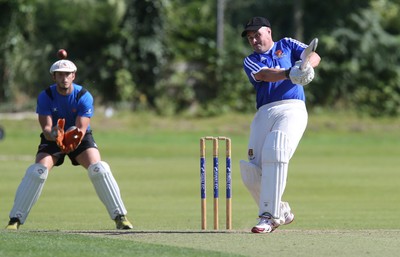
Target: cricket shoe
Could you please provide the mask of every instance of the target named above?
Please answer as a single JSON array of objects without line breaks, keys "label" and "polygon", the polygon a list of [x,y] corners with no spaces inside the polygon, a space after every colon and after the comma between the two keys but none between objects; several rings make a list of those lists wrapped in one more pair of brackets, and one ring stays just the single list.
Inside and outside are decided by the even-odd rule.
[{"label": "cricket shoe", "polygon": [[279,227],[279,225],[273,218],[269,213],[264,213],[263,215],[259,217],[259,221],[257,225],[256,226],[252,228],[251,232],[254,233],[272,233],[275,229]]},{"label": "cricket shoe", "polygon": [[122,215],[118,215],[114,220],[116,224],[116,229],[126,230],[128,229],[132,229],[133,227],[131,223],[126,217],[127,216]]},{"label": "cricket shoe", "polygon": [[7,230],[18,230],[18,229],[21,224],[20,220],[19,219],[14,217],[15,218],[10,218],[10,220],[7,226],[6,227]]},{"label": "cricket shoe", "polygon": [[281,211],[283,214],[283,219],[280,221],[282,225],[282,221],[284,226],[285,225],[289,224],[293,222],[295,216],[294,215],[291,211],[291,209],[288,203],[286,202],[282,202],[281,205]]},{"label": "cricket shoe", "polygon": [[289,213],[284,213],[285,218],[285,222],[282,224],[285,225],[292,223],[294,221],[294,217],[295,217],[293,213],[291,212],[287,212]]}]

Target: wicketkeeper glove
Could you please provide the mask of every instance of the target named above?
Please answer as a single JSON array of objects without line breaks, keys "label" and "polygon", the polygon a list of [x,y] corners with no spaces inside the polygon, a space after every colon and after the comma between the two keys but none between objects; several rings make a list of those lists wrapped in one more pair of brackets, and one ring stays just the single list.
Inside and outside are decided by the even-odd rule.
[{"label": "wicketkeeper glove", "polygon": [[300,69],[302,61],[297,61],[293,67],[290,70],[289,75],[289,79],[293,82],[291,83],[298,84],[304,86],[308,84],[313,80],[314,76],[314,71],[313,67],[309,64],[302,70]]},{"label": "wicketkeeper glove", "polygon": [[63,142],[64,138],[64,133],[65,119],[58,119],[57,124],[57,125],[52,128],[52,135],[53,135],[56,142],[59,147],[62,151],[65,149]]},{"label": "wicketkeeper glove", "polygon": [[65,154],[69,153],[73,151],[78,147],[82,140],[83,136],[83,132],[78,128],[74,126],[69,128],[66,132],[64,132],[65,120],[66,119],[58,119],[57,124],[57,126],[53,127],[52,132],[55,138],[55,140],[62,153],[66,153]]},{"label": "wicketkeeper glove", "polygon": [[83,136],[83,132],[78,128],[74,126],[67,130],[64,135],[63,144],[65,148],[61,151],[64,153],[68,153],[73,151],[78,147],[82,140]]}]

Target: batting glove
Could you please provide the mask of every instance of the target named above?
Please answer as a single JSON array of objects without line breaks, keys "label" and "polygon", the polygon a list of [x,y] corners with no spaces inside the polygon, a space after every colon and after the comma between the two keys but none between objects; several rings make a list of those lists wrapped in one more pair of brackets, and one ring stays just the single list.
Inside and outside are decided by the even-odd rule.
[{"label": "batting glove", "polygon": [[301,61],[297,61],[294,66],[290,69],[289,77],[293,84],[298,84],[304,86],[310,83],[313,79],[315,74],[314,71],[313,67],[309,64],[302,70],[300,69],[301,63]]}]

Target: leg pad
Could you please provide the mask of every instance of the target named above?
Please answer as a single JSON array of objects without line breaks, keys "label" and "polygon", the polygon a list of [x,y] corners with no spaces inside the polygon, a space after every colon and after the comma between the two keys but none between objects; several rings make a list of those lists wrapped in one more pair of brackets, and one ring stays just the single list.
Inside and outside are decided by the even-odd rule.
[{"label": "leg pad", "polygon": [[95,189],[98,196],[105,206],[110,216],[113,220],[119,215],[126,215],[127,212],[121,198],[119,187],[112,174],[109,166],[106,162],[100,161],[100,162],[93,164],[88,167],[88,174],[91,181]]},{"label": "leg pad", "polygon": [[24,223],[32,207],[38,199],[41,193],[48,175],[48,169],[41,164],[37,163],[28,167],[26,171],[25,175],[20,184],[17,190],[15,198],[13,207],[10,213],[10,218],[18,218],[21,224]]}]

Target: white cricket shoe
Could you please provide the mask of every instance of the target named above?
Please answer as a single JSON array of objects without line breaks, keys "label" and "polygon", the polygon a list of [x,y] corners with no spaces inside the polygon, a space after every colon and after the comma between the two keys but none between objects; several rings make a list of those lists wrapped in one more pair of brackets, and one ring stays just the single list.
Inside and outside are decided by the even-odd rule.
[{"label": "white cricket shoe", "polygon": [[[295,216],[292,212],[288,202],[281,202],[281,211],[283,214],[283,216],[284,220],[283,225],[285,225],[289,224],[293,222]],[[282,225],[282,222],[281,223]]]},{"label": "white cricket shoe", "polygon": [[295,216],[294,215],[292,212],[286,212],[288,213],[284,213],[285,220],[283,225],[285,225],[289,224],[293,222]]},{"label": "white cricket shoe", "polygon": [[275,229],[279,227],[279,224],[276,222],[275,221],[269,213],[264,213],[263,215],[259,217],[259,221],[257,225],[256,226],[252,228],[251,232],[254,233],[272,233]]},{"label": "white cricket shoe", "polygon": [[286,225],[292,223],[294,219],[294,215],[291,211],[291,209],[288,202],[284,202],[282,201],[280,206],[281,210],[282,216],[277,223],[279,223],[281,225]]}]

